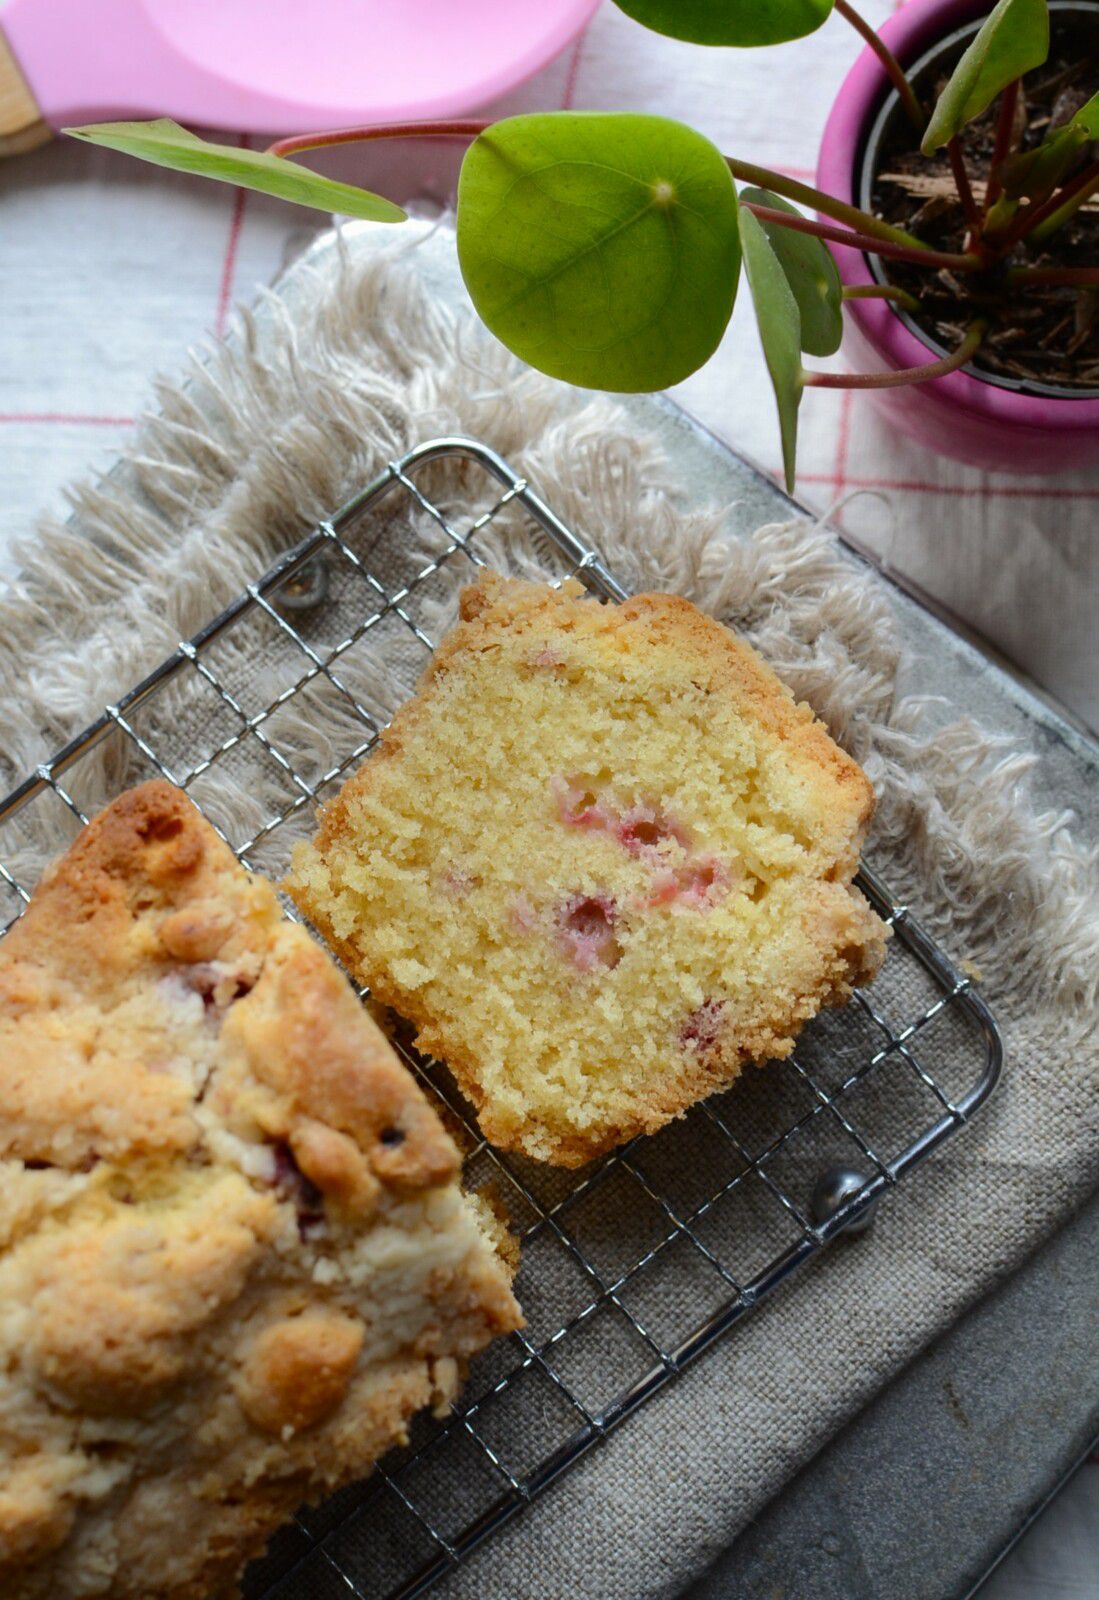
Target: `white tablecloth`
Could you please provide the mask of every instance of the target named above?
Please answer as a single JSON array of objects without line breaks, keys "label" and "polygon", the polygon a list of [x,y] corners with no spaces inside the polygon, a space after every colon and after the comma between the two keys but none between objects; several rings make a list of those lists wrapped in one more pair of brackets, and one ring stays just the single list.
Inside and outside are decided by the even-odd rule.
[{"label": "white tablecloth", "polygon": [[[0,579],[8,543],[43,509],[62,510],[65,481],[105,467],[143,409],[156,406],[151,377],[177,368],[184,346],[223,329],[234,300],[249,301],[316,226],[314,216],[278,202],[158,171],[88,147],[59,143],[0,167]],[[1093,537],[1099,473],[1047,480],[988,475],[930,455],[884,428],[865,397],[809,391],[803,409],[800,490],[810,505],[834,512],[853,537],[948,607],[1093,727],[1099,727],[1099,633],[1093,621],[1099,582],[1099,539]],[[812,38],[767,52],[709,52],[651,36],[605,3],[585,35],[539,76],[492,109],[502,112],[562,107],[648,110],[689,120],[727,151],[811,180],[818,138],[834,92],[859,45],[838,18]],[[989,1600],[1094,1600],[1099,1594],[1099,1467],[1086,1468],[989,1585]],[[715,360],[681,387],[676,396],[718,434],[771,470],[778,462],[778,429],[750,314],[742,306]],[[328,158],[325,169],[404,199],[439,203],[449,197],[460,154],[452,145],[347,149]],[[893,9],[893,0],[863,0],[863,11],[877,22]]]}]

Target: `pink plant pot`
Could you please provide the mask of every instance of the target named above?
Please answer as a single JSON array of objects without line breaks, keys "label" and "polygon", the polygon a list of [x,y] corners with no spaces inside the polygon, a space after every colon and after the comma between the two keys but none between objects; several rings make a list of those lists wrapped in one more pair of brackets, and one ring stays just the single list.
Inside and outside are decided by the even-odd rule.
[{"label": "pink plant pot", "polygon": [[[960,371],[924,385],[868,392],[895,429],[934,451],[984,469],[1039,474],[1099,466],[1099,398],[1061,398],[1017,391]],[[841,88],[825,130],[818,165],[818,186],[843,201],[855,204],[865,143],[890,84],[877,58],[869,48],[860,57]],[[852,367],[862,371],[894,370],[926,363],[940,354],[915,335],[887,301],[863,300],[846,303],[844,352]],[[902,64],[909,65],[954,30],[988,12],[988,0],[911,0],[879,30]],[[864,253],[836,245],[834,253],[845,286],[869,285],[876,282]]]}]

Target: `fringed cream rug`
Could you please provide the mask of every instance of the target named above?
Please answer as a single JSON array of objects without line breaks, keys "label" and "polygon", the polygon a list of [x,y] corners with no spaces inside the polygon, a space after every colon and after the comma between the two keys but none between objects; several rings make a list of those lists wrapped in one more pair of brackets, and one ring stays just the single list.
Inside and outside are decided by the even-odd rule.
[{"label": "fringed cream rug", "polygon": [[[417,440],[456,432],[485,439],[532,479],[552,506],[586,532],[627,586],[675,588],[744,632],[868,770],[881,797],[869,856],[955,958],[973,963],[1006,1034],[1004,1084],[971,1129],[949,1144],[880,1217],[870,1241],[835,1248],[818,1268],[754,1314],[689,1374],[661,1394],[443,1587],[448,1595],[631,1600],[673,1594],[888,1377],[1016,1264],[1094,1187],[1099,1167],[1096,1023],[1099,959],[1096,862],[1063,815],[1036,812],[1027,794],[1031,760],[960,715],[952,721],[897,693],[900,641],[887,586],[843,557],[828,532],[802,522],[766,527],[740,543],[724,534],[722,510],[682,512],[667,463],[613,400],[577,393],[522,369],[471,321],[432,300],[401,244],[333,267],[288,314],[277,299],[178,382],[159,386],[160,414],[148,420],[116,474],[73,491],[73,520],[40,527],[20,550],[24,579],[0,601],[0,789],[9,788],[263,571],[272,558]],[[506,527],[496,537],[511,566],[537,570],[540,556]],[[324,727],[296,729],[303,755]],[[449,484],[450,505],[461,511],[461,479]]]}]

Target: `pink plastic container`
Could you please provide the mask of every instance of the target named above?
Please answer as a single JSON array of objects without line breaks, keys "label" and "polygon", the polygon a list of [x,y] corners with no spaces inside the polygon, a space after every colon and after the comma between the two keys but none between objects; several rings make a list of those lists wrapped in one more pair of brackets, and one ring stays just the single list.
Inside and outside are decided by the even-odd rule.
[{"label": "pink plastic container", "polygon": [[302,132],[367,123],[461,115],[512,89],[553,59],[588,24],[598,0],[379,0],[135,0],[0,0],[0,54],[6,38],[43,118],[50,127],[132,117],[170,116],[187,124],[254,132]]},{"label": "pink plastic container", "polygon": [[[961,371],[923,385],[868,392],[896,429],[933,450],[984,469],[1041,474],[1099,465],[1099,398],[1054,398],[1005,388]],[[864,144],[890,84],[876,56],[868,48],[859,58],[842,87],[825,130],[818,165],[818,186],[839,199],[855,204]],[[846,303],[844,352],[853,368],[865,371],[893,370],[925,363],[938,354],[912,332],[887,302],[870,300]],[[989,10],[987,0],[912,0],[879,31],[903,64],[911,64],[940,39]],[[875,283],[865,254],[838,245],[834,251],[843,283],[853,286]]]}]

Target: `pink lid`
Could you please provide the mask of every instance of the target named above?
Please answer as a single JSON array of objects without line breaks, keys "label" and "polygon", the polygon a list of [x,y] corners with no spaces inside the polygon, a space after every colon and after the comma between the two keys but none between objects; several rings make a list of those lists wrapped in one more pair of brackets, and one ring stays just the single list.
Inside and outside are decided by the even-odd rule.
[{"label": "pink lid", "polygon": [[250,131],[307,132],[326,127],[454,115],[468,111],[509,90],[552,60],[589,20],[599,0],[381,0],[309,0],[293,4],[245,0],[12,0],[0,13],[0,24],[50,125],[164,115],[182,122]]}]

